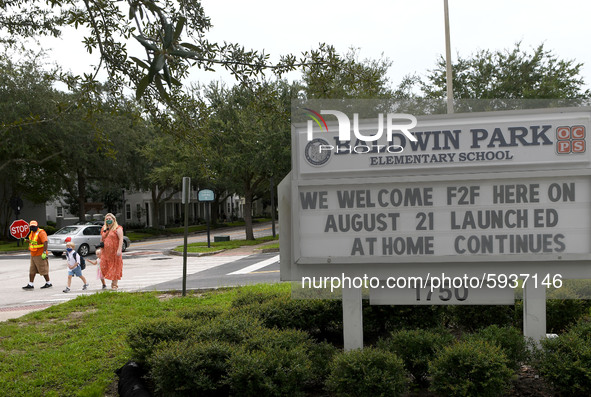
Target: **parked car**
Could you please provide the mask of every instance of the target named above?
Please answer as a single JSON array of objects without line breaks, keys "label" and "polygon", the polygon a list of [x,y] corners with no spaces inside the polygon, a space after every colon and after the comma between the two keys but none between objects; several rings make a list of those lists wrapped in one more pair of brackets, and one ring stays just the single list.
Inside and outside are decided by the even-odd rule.
[{"label": "parked car", "polygon": [[[96,247],[101,241],[101,236],[100,234],[101,226],[95,225],[70,225],[60,229],[48,237],[48,250],[51,251],[54,256],[61,256],[66,249],[66,238],[71,237],[72,242],[76,245],[77,251],[81,256],[85,256],[96,251]],[[131,243],[130,239],[125,235],[121,251],[125,252]]]}]

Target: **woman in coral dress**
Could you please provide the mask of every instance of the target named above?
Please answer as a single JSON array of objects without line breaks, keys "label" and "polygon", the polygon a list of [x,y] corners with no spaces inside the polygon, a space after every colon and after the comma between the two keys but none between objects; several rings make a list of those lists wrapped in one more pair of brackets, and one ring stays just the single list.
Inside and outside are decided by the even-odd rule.
[{"label": "woman in coral dress", "polygon": [[122,270],[123,264],[122,257],[123,227],[118,225],[116,218],[112,213],[108,213],[105,217],[105,222],[103,227],[101,230],[101,238],[104,243],[104,247],[101,256],[100,267],[102,274],[105,279],[111,280],[111,288],[115,290],[118,288],[118,280],[120,280],[122,276]]}]

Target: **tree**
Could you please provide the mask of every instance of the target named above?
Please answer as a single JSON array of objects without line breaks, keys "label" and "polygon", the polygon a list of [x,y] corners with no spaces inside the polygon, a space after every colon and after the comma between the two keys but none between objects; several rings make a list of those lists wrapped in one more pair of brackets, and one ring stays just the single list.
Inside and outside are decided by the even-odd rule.
[{"label": "tree", "polygon": [[252,225],[252,205],[255,198],[260,195],[270,177],[282,178],[289,171],[290,157],[290,137],[291,131],[289,122],[290,100],[296,88],[283,81],[275,82],[265,82],[252,86],[236,86],[229,89],[219,85],[210,85],[205,93],[211,104],[209,128],[206,138],[208,149],[208,163],[217,176],[228,180],[234,186],[234,191],[245,198],[244,212],[246,239],[254,240]]},{"label": "tree", "polygon": [[[134,152],[144,128],[138,109],[128,102],[116,100],[110,100],[106,97],[98,97],[96,106],[90,104],[86,107],[79,107],[63,115],[60,125],[62,133],[54,145],[64,149],[58,158],[61,164],[60,171],[56,176],[69,196],[69,211],[79,216],[79,221],[84,222],[87,200],[100,188],[108,192],[130,186],[131,182],[130,170],[134,169]],[[95,107],[102,107],[106,112],[93,112]],[[75,95],[68,95],[72,102],[76,102]]]},{"label": "tree", "polygon": [[[96,52],[100,53],[100,63],[94,67],[94,71],[80,76],[72,76],[67,80],[72,87],[77,86],[92,91],[97,85],[97,73],[103,67],[109,72],[109,88],[119,92],[130,83],[136,87],[136,96],[147,101],[163,101],[174,106],[178,91],[191,66],[213,71],[217,65],[227,69],[240,81],[245,82],[267,70],[280,74],[307,63],[313,58],[313,62],[322,62],[321,58],[310,53],[304,53],[299,61],[294,55],[282,55],[278,63],[270,64],[268,54],[254,50],[248,50],[236,43],[219,44],[208,41],[206,35],[212,24],[198,1],[172,0],[130,0],[121,2],[93,0],[13,0],[0,2],[0,27],[11,37],[34,37],[38,35],[60,36],[63,27],[68,26],[88,32],[82,40],[89,53]],[[134,57],[127,52],[132,40],[140,43],[145,52]],[[3,40],[6,44],[12,40]]]},{"label": "tree", "polygon": [[21,60],[15,62],[16,54],[6,53],[0,54],[0,130],[0,214],[4,224],[0,225],[0,234],[6,237],[11,210],[9,203],[12,197],[18,196],[36,203],[42,203],[54,197],[59,190],[59,179],[54,177],[59,168],[58,157],[61,153],[61,148],[53,144],[61,134],[56,116],[59,112],[59,94],[51,87],[54,81],[55,71],[45,71],[37,54],[25,52]]},{"label": "tree", "polygon": [[142,179],[138,181],[137,187],[151,192],[152,204],[152,215],[153,223],[157,226],[164,223],[160,211],[163,204],[173,198],[174,195],[181,191],[182,177],[191,177],[191,186],[198,186],[203,179],[203,162],[200,148],[187,139],[176,137],[159,130],[156,126],[152,126],[152,133],[142,146],[138,148],[138,154],[136,160],[143,170]]},{"label": "tree", "polygon": [[[524,51],[518,42],[512,50],[496,51],[482,50],[467,58],[458,57],[457,61],[452,64],[453,76],[453,89],[454,99],[567,99],[590,98],[591,92],[583,89],[584,82],[580,74],[581,64],[571,60],[564,60],[559,58],[550,51],[545,49],[543,44],[530,51]],[[427,80],[421,83],[421,88],[426,98],[443,99],[446,95],[446,66],[444,58],[440,56],[436,68],[427,75]]]},{"label": "tree", "polygon": [[343,56],[339,55],[333,46],[320,46],[318,51],[312,53],[312,63],[302,66],[303,76],[303,91],[307,99],[380,99],[391,98],[394,94],[390,87],[387,72],[392,63],[388,58],[376,60],[366,59],[360,62],[357,50],[352,48]]}]

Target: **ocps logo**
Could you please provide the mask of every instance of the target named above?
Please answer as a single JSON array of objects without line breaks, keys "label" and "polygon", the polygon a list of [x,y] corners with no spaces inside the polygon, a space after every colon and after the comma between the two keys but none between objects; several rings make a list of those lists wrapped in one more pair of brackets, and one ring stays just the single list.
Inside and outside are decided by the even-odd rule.
[{"label": "ocps logo", "polygon": [[585,126],[577,125],[579,126],[565,126],[557,127],[556,132],[556,150],[557,154],[572,154],[584,153],[586,150],[586,143],[585,139],[586,135],[586,131]]}]

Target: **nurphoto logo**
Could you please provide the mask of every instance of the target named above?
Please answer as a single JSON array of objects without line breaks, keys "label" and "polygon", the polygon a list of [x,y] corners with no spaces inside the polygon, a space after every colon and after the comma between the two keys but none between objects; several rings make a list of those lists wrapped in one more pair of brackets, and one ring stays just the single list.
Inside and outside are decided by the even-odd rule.
[{"label": "nurphoto logo", "polygon": [[[403,113],[378,114],[377,129],[374,134],[364,135],[360,130],[358,113],[353,113],[353,123],[345,113],[335,110],[323,110],[317,112],[309,108],[302,108],[310,118],[307,125],[307,138],[308,142],[304,153],[307,161],[313,166],[323,166],[330,158],[332,153],[339,154],[361,154],[381,152],[400,153],[405,149],[401,145],[392,144],[394,132],[401,133],[412,142],[417,142],[417,138],[409,131],[417,125],[417,120],[415,116]],[[326,121],[322,115],[330,115],[336,117],[338,124],[338,137],[336,145],[331,144],[325,139],[321,137],[314,138],[314,123],[319,126],[321,134],[330,132]],[[378,142],[384,135],[385,130],[387,144],[379,144]],[[352,139],[351,132],[352,130],[356,141],[355,145],[350,144]]]}]

